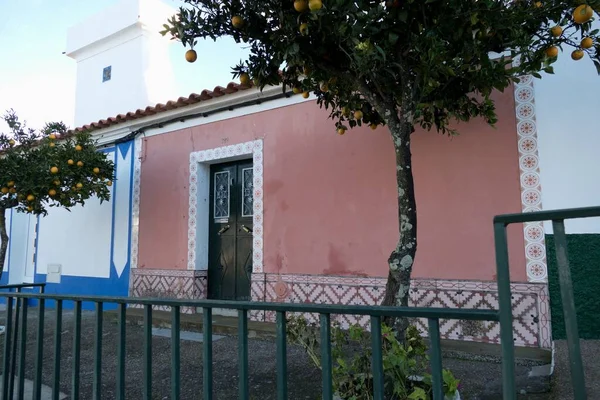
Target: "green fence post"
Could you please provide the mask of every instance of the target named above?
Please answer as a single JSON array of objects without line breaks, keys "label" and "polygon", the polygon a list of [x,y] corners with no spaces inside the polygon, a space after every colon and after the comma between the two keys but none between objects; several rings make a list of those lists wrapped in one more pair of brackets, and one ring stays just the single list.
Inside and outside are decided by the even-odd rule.
[{"label": "green fence post", "polygon": [[18,392],[18,399],[23,400],[24,396],[25,367],[25,361],[27,338],[27,324],[28,320],[27,315],[28,308],[27,299],[21,299],[22,305],[22,315],[20,336],[19,363],[19,369]]},{"label": "green fence post", "polygon": [[239,363],[239,392],[240,400],[248,400],[249,398],[248,364],[248,333],[247,310],[243,309],[238,311],[238,341]]},{"label": "green fence post", "polygon": [[566,330],[569,355],[569,360],[573,390],[575,400],[583,400],[587,398],[584,373],[579,340],[577,319],[571,275],[568,254],[566,234],[563,220],[552,220],[555,246],[561,296],[565,326]]},{"label": "green fence post", "polygon": [[152,307],[149,303],[144,306],[144,316],[143,325],[144,337],[143,366],[143,396],[144,400],[152,400]]},{"label": "green fence post", "polygon": [[53,377],[52,396],[52,400],[59,400],[60,390],[60,377],[61,355],[61,346],[62,324],[62,318],[63,300],[55,300],[56,314],[55,324],[54,343],[54,366]]},{"label": "green fence post", "polygon": [[171,324],[171,348],[172,352],[171,361],[171,380],[172,400],[179,400],[180,394],[180,306],[172,306],[171,311],[171,315],[172,319]]},{"label": "green fence post", "polygon": [[331,341],[330,314],[320,314],[320,336],[321,334],[322,379],[323,400],[333,400],[332,377]]},{"label": "green fence post", "polygon": [[12,325],[12,321],[13,301],[14,301],[12,297],[7,297],[6,318],[5,328],[4,343],[3,359],[2,394],[2,399],[8,399],[9,389],[10,366],[11,356],[11,347]]},{"label": "green fence post", "polygon": [[74,322],[73,345],[72,375],[72,392],[71,396],[73,400],[79,400],[80,383],[79,385],[80,375],[81,344],[81,327],[82,305],[82,301],[75,301],[74,308]]},{"label": "green fence post", "polygon": [[381,324],[381,318],[377,316],[371,316],[371,335],[372,357],[373,389],[374,400],[384,400],[384,381],[383,366],[382,347]]},{"label": "green fence post", "polygon": [[204,338],[203,347],[203,394],[204,400],[212,400],[213,395],[212,354],[212,309],[208,307],[203,307],[203,340]]},{"label": "green fence post", "polygon": [[116,392],[117,399],[125,400],[125,372],[126,350],[126,303],[120,303],[118,309],[118,323],[119,339],[117,349],[117,380],[116,384],[117,394]]},{"label": "green fence post", "polygon": [[494,227],[495,248],[497,269],[497,279],[499,302],[499,317],[501,334],[502,360],[503,400],[512,400],[516,399],[515,375],[514,366],[514,346],[512,320],[512,310],[509,266],[508,247],[506,231],[506,224],[495,222]]},{"label": "green fence post", "polygon": [[433,396],[433,400],[444,400],[442,365],[442,359],[440,338],[439,325],[439,320],[435,318],[429,318],[428,320],[430,343],[430,358],[432,378]]},{"label": "green fence post", "polygon": [[287,400],[288,396],[287,391],[287,349],[286,326],[286,315],[285,311],[277,311],[276,316],[277,342],[277,396],[278,400]]},{"label": "green fence post", "polygon": [[38,326],[36,348],[35,364],[34,387],[33,400],[41,400],[42,375],[43,363],[43,343],[44,337],[45,303],[45,299],[40,299],[38,309]]},{"label": "green fence post", "polygon": [[93,380],[93,400],[101,400],[102,392],[102,348],[103,326],[103,302],[96,302],[96,323],[95,327],[96,331],[95,342],[94,373]]}]

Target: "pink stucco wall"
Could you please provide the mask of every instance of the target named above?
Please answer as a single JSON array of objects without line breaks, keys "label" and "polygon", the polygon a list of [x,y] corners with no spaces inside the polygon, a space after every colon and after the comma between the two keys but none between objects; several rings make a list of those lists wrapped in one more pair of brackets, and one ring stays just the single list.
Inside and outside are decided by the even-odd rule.
[{"label": "pink stucco wall", "polygon": [[[152,137],[145,140],[142,160],[139,248],[139,268],[184,269],[187,263],[187,241],[189,152],[222,146],[225,138],[230,145],[264,137],[264,256],[265,272],[382,276],[387,274],[387,258],[397,239],[398,227],[397,221],[394,152],[389,134],[385,128],[352,130],[342,137],[336,135],[333,124],[313,101]],[[517,143],[513,100],[510,89],[496,97],[500,120],[495,130],[479,120],[460,126],[461,136],[452,139],[430,132],[416,132],[413,140],[414,170],[418,210],[418,250],[414,277],[492,280],[495,273],[492,220],[495,214],[521,211]],[[517,226],[510,229],[511,270],[513,280],[526,281],[522,230]]]}]

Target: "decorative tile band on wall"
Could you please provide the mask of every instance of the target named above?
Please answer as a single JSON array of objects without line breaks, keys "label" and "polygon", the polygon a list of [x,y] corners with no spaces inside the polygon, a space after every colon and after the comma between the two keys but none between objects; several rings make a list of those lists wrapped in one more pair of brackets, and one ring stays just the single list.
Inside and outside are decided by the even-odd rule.
[{"label": "decorative tile band on wall", "polygon": [[[177,299],[205,299],[207,296],[207,271],[175,270],[143,269],[137,268],[131,270],[131,280],[130,297],[137,297],[164,298]],[[195,309],[188,307],[183,307],[181,312],[188,313],[195,313]],[[157,306],[152,309],[164,311],[170,311],[170,307]],[[140,306],[131,305],[135,308],[139,308]]]},{"label": "decorative tile band on wall", "polygon": [[[520,82],[515,84],[515,96],[518,142],[522,212],[542,211],[542,201],[538,149],[535,109],[533,77],[529,75],[520,77]],[[524,232],[527,274],[529,282],[547,282],[547,267],[543,223],[536,222],[524,224]]]},{"label": "decorative tile band on wall", "polygon": [[139,227],[140,188],[141,170],[142,138],[138,136],[135,140],[134,144],[133,177],[132,202],[132,217],[131,240],[131,254],[130,259],[131,265],[131,269],[137,268],[138,260],[138,249]]},{"label": "decorative tile band on wall", "polygon": [[[258,276],[252,287],[253,301],[330,304],[375,305],[380,304],[384,296],[386,279],[382,278],[367,278],[303,275],[287,275],[265,274],[263,278]],[[481,309],[498,309],[498,298],[496,282],[426,280],[416,279],[412,282],[409,305],[417,307],[435,307]],[[548,348],[551,346],[549,301],[547,285],[543,283],[514,283],[510,286],[512,291],[515,345]],[[449,320],[440,320],[441,334],[443,338],[499,343],[500,339],[500,331],[498,322]],[[335,317],[343,328],[356,323],[369,327],[369,318],[362,316],[340,315]],[[258,320],[274,321],[275,316],[273,312],[251,314],[251,318]],[[427,322],[424,318],[414,321],[423,334],[427,335]],[[316,322],[317,315],[305,315],[311,321]],[[261,295],[263,286],[265,296]]]},{"label": "decorative tile band on wall", "polygon": [[229,159],[245,155],[252,155],[253,163],[253,205],[254,209],[253,216],[253,272],[263,272],[263,142],[261,138],[253,141],[190,153],[189,211],[188,230],[188,269],[193,270],[197,269],[196,263],[197,241],[197,208],[199,185],[208,183],[209,176],[198,178],[198,164],[202,163],[211,164],[216,161]]}]

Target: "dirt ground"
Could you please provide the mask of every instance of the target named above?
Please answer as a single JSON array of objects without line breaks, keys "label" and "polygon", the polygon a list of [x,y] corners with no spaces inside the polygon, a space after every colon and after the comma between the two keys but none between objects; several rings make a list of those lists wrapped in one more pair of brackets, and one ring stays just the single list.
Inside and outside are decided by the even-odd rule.
[{"label": "dirt ground", "polygon": [[[444,357],[444,367],[449,368],[461,381],[461,397],[467,400],[490,400],[501,399],[501,365],[495,361],[466,358]],[[271,400],[276,398],[276,347],[273,339],[248,339],[251,399]],[[237,337],[225,337],[213,343],[214,399],[234,399],[238,397]],[[288,345],[288,387],[290,399],[320,399],[321,387],[321,372],[314,367],[302,349]],[[181,341],[181,399],[202,399],[202,342]],[[142,327],[127,324],[126,359],[126,399],[141,399],[143,356]],[[152,350],[153,399],[170,399],[171,344],[169,338],[153,337]],[[118,339],[117,324],[106,321],[103,328],[102,359],[102,399],[112,399],[116,398],[116,357]],[[82,321],[80,385],[81,399],[91,398],[94,360],[94,313],[84,311]],[[531,394],[520,395],[520,399],[539,400],[543,399],[562,400],[572,398],[569,393],[570,383],[566,360],[565,343],[557,343],[558,362],[553,393]],[[67,394],[71,392],[73,326],[73,313],[66,310],[63,315],[61,363],[61,391]],[[55,314],[52,310],[47,310],[45,321],[43,383],[51,386],[52,375]],[[598,342],[582,342],[582,351],[590,368],[588,372],[589,398],[599,398],[600,367],[594,358],[600,348]],[[26,378],[33,379],[34,365],[34,352],[37,334],[37,310],[31,310],[28,317]],[[528,365],[516,365],[518,389],[527,388]],[[0,346],[3,346],[4,335],[0,339]]]}]

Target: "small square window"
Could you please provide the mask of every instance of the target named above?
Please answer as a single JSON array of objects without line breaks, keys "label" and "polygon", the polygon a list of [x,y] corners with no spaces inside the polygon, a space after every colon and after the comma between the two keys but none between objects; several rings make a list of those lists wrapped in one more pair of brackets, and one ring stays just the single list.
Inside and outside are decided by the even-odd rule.
[{"label": "small square window", "polygon": [[108,66],[103,69],[103,82],[109,81],[111,78],[111,71],[112,67],[110,66]]}]

